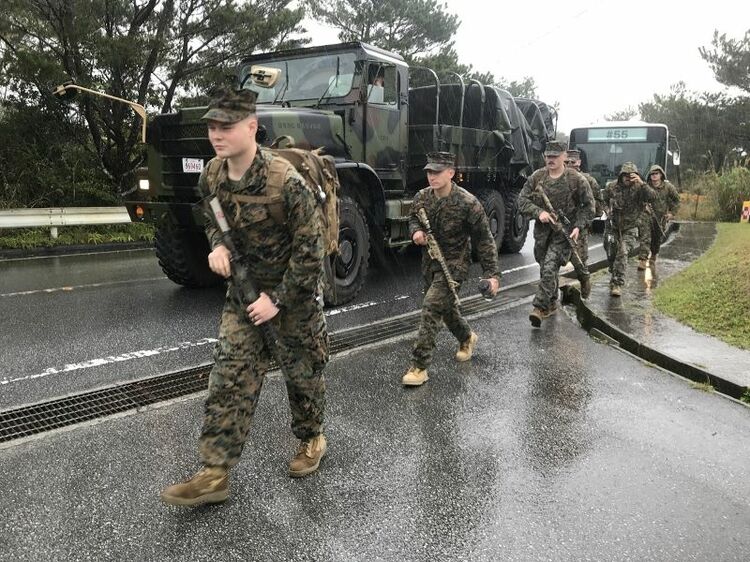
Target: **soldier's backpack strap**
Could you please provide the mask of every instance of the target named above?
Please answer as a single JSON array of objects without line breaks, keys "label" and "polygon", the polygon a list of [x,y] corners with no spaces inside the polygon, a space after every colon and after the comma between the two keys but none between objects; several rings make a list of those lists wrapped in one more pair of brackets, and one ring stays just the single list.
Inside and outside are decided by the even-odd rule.
[{"label": "soldier's backpack strap", "polygon": [[[238,221],[240,217],[240,203],[266,205],[271,216],[277,224],[285,224],[283,192],[284,181],[290,164],[282,158],[274,158],[270,163],[264,195],[253,196],[233,193],[228,194],[229,198],[235,205],[235,215],[234,220]],[[224,160],[219,158],[214,158],[208,164],[206,170],[206,179],[210,193],[215,195],[218,189],[218,180]]]},{"label": "soldier's backpack strap", "polygon": [[282,225],[286,222],[285,218],[283,192],[284,182],[289,169],[292,165],[283,158],[274,157],[269,164],[269,168],[266,180],[265,195],[254,196],[238,194],[231,194],[230,197],[237,205],[237,212],[239,215],[239,203],[246,203],[263,205],[267,206],[269,213],[274,221],[278,224]]},{"label": "soldier's backpack strap", "polygon": [[225,159],[215,157],[207,163],[206,172],[206,178],[207,184],[210,194],[215,195],[218,188],[218,180],[221,169]]}]

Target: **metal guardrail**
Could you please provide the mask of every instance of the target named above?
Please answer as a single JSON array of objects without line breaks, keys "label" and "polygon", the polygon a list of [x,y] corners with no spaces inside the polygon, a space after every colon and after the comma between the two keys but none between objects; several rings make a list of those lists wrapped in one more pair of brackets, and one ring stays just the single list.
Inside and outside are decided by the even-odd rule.
[{"label": "metal guardrail", "polygon": [[130,223],[131,219],[125,207],[70,207],[66,208],[41,208],[0,210],[0,229],[8,228],[49,227],[52,238],[57,238],[57,227],[62,226],[109,224]]}]

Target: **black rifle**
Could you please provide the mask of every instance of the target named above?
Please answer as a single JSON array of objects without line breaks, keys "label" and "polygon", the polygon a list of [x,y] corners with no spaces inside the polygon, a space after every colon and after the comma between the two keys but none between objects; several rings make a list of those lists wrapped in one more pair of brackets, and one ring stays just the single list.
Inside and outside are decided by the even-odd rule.
[{"label": "black rifle", "polygon": [[[214,196],[208,202],[209,214],[212,220],[222,234],[223,243],[229,251],[231,256],[230,261],[231,277],[238,297],[244,307],[254,302],[259,298],[259,294],[252,279],[249,274],[249,269],[242,259],[237,250],[234,242],[232,230],[227,220],[222,206],[218,198]],[[257,326],[266,345],[280,367],[284,366],[279,353],[279,340],[274,326],[267,321]],[[249,321],[245,313],[245,318]]]},{"label": "black rifle", "polygon": [[[555,210],[548,197],[540,184],[536,184],[536,188],[539,192],[547,209],[548,213],[552,216],[553,221],[548,223],[553,230],[561,233],[569,245],[572,252],[571,261],[575,269],[579,276],[579,281],[583,277],[587,277],[590,275],[586,265],[581,259],[576,248],[576,243],[569,237],[569,230],[572,230],[572,224],[565,214]],[[558,219],[568,228],[567,232]]]},{"label": "black rifle", "polygon": [[651,218],[657,225],[661,234],[661,243],[664,243],[667,239],[669,235],[665,232],[666,224],[666,220],[663,228],[661,222],[658,218],[651,204],[652,203],[646,203],[645,207]]},{"label": "black rifle", "polygon": [[448,266],[445,260],[439,245],[433,234],[430,223],[424,208],[422,207],[417,212],[418,219],[425,231],[428,253],[432,259],[436,260],[440,266],[453,297],[457,308],[460,304],[460,300],[457,291],[459,283],[454,280],[451,274]]}]

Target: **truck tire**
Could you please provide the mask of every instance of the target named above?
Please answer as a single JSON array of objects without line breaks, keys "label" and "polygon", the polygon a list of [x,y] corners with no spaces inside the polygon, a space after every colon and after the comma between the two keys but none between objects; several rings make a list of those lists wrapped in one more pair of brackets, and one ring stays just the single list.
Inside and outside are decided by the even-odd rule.
[{"label": "truck tire", "polygon": [[207,258],[209,251],[208,240],[203,232],[163,227],[157,227],[155,237],[155,252],[160,266],[169,279],[180,285],[192,288],[201,288],[215,286],[222,283],[224,279],[210,271]]},{"label": "truck tire", "polygon": [[340,221],[339,236],[339,252],[331,257],[331,267],[334,286],[333,292],[328,287],[324,296],[327,304],[338,305],[351,301],[362,288],[367,274],[370,254],[370,239],[368,227],[364,213],[359,205],[350,196],[344,196],[339,199],[339,217]]},{"label": "truck tire", "polygon": [[506,253],[516,253],[522,250],[525,243],[529,227],[529,221],[518,209],[518,198],[519,192],[508,192],[505,198],[505,218],[506,216],[505,231],[501,247],[501,252]]},{"label": "truck tire", "polygon": [[498,192],[493,190],[483,190],[478,193],[477,197],[481,203],[487,216],[491,232],[495,242],[496,248],[499,250],[503,241],[504,233],[506,229],[506,222],[505,207],[502,195]]}]

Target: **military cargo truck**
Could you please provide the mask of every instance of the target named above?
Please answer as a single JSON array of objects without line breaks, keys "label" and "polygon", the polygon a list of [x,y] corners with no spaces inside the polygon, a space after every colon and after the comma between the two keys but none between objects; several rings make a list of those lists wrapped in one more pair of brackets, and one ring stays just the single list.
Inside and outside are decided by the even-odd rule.
[{"label": "military cargo truck", "polygon": [[[413,195],[427,184],[423,169],[428,151],[450,151],[457,154],[456,182],[476,195],[485,207],[499,251],[516,252],[523,246],[529,224],[517,210],[516,199],[527,175],[543,164],[542,153],[547,140],[555,137],[554,113],[543,103],[524,99],[524,109],[533,117],[531,124],[510,93],[453,75],[450,81],[425,68],[410,68],[401,56],[364,43],[355,42],[254,55],[243,59],[237,70],[238,85],[258,92],[257,112],[259,123],[258,141],[265,146],[282,137],[302,148],[322,148],[335,159],[340,182],[340,250],[328,264],[335,286],[332,305],[350,301],[363,285],[371,256],[381,256],[386,250],[410,244],[408,220]],[[206,107],[195,107],[157,116],[148,127],[148,166],[139,178],[138,185],[126,197],[126,205],[134,221],[148,221],[157,225],[155,249],[161,267],[172,281],[190,287],[210,286],[221,281],[207,268],[208,243],[203,233],[203,218],[198,205],[197,179],[202,168],[213,155],[202,116]],[[262,87],[256,78],[269,68],[279,70],[274,87]]]}]

